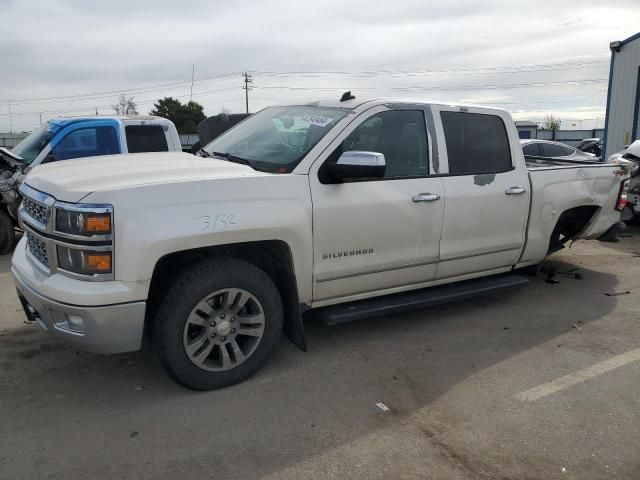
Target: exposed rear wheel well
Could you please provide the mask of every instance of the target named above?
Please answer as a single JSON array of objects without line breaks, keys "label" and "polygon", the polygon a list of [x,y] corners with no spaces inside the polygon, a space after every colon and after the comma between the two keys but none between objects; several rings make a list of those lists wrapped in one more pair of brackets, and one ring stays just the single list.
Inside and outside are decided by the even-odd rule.
[{"label": "exposed rear wheel well", "polygon": [[151,281],[147,302],[146,324],[152,321],[156,314],[158,306],[179,271],[204,259],[211,257],[229,257],[242,259],[254,265],[265,272],[274,282],[278,288],[282,301],[284,312],[284,332],[291,341],[301,349],[307,350],[302,327],[301,312],[292,257],[289,247],[285,242],[277,240],[269,240],[207,247],[171,253],[161,258],[155,266]]},{"label": "exposed rear wheel well", "polygon": [[578,206],[565,211],[561,214],[551,235],[549,244],[548,253],[552,253],[561,249],[565,243],[579,235],[588,225],[590,221],[598,210],[598,206]]}]

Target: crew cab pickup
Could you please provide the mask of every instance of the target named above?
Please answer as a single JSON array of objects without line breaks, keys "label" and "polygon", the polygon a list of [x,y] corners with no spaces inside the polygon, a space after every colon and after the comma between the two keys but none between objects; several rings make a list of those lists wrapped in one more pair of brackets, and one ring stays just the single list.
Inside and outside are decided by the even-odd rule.
[{"label": "crew cab pickup", "polygon": [[57,118],[49,120],[40,128],[30,134],[11,150],[0,148],[0,254],[9,251],[15,243],[14,231],[20,199],[18,189],[26,173],[38,165],[83,157],[94,157],[115,154],[146,152],[181,151],[180,139],[175,126],[169,119],[153,116],[130,115],[128,116],[98,116]]},{"label": "crew cab pickup", "polygon": [[269,107],[251,116],[205,146],[199,157],[179,152],[112,157],[101,162],[82,160],[45,165],[31,172],[23,182],[20,221],[26,233],[13,254],[12,271],[25,314],[52,334],[85,350],[108,353],[138,350],[146,333],[167,373],[178,382],[193,389],[213,389],[244,380],[266,363],[283,331],[299,348],[306,349],[302,318],[313,313],[330,324],[456,299],[527,282],[513,271],[539,264],[547,254],[576,239],[612,239],[618,227],[629,168],[625,165],[564,163],[527,168],[515,125],[506,110],[402,100],[359,101],[347,94],[340,102],[320,102]]}]

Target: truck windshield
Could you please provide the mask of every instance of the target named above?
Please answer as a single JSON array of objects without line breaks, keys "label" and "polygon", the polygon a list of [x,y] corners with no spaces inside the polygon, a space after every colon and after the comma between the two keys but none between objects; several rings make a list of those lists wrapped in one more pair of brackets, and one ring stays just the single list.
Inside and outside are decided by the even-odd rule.
[{"label": "truck windshield", "polygon": [[269,107],[251,116],[205,146],[203,150],[207,154],[224,158],[240,160],[257,169],[273,173],[289,173],[300,161],[333,126],[348,113],[348,109],[307,106],[286,106],[284,107]]},{"label": "truck windshield", "polygon": [[47,125],[46,125],[31,133],[26,137],[12,149],[12,153],[13,153],[21,157],[26,165],[30,165],[49,142],[51,137],[51,132]]}]

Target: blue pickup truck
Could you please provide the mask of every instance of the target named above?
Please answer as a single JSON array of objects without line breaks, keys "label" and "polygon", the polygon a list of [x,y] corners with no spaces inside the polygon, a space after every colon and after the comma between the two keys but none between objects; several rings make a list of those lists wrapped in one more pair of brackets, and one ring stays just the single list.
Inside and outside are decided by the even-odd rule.
[{"label": "blue pickup truck", "polygon": [[32,169],[41,164],[78,158],[145,152],[181,151],[180,139],[175,126],[171,121],[161,117],[132,115],[134,116],[98,116],[50,119],[40,128],[34,131],[11,150],[0,148],[0,254],[5,253],[11,249],[15,242],[15,232],[17,213],[21,200],[18,189],[25,175]]}]

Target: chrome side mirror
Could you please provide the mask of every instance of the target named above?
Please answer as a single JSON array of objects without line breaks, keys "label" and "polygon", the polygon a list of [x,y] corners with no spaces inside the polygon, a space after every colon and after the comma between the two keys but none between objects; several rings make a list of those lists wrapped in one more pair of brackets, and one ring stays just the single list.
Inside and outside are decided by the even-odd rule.
[{"label": "chrome side mirror", "polygon": [[384,154],[376,152],[362,151],[348,151],[341,154],[337,162],[329,165],[329,173],[336,181],[342,181],[351,179],[380,178],[384,177],[386,166]]}]

